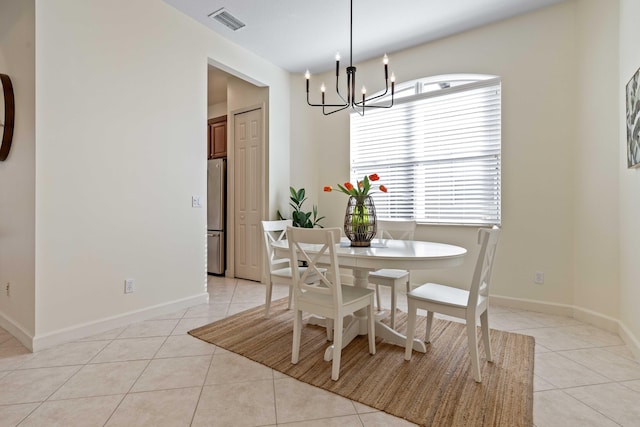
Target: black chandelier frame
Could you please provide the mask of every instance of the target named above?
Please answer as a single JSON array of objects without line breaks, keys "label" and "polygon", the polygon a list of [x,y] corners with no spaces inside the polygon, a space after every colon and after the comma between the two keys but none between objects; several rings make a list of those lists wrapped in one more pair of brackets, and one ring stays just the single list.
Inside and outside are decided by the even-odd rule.
[{"label": "black chandelier frame", "polygon": [[[356,85],[356,68],[353,64],[353,0],[350,0],[350,65],[346,67],[347,85],[346,98],[341,94],[339,86],[340,68],[340,57],[338,53],[336,56],[336,93],[343,103],[339,104],[325,104],[325,88],[323,83],[321,90],[322,99],[320,104],[312,103],[310,100],[309,90],[310,84],[310,74],[308,70],[305,74],[306,84],[306,96],[308,105],[314,107],[322,107],[322,111],[325,116],[341,111],[350,107],[359,114],[363,116],[365,112],[365,108],[392,108],[394,101],[395,77],[392,72],[391,79],[391,99],[389,105],[379,105],[371,104],[371,102],[387,95],[389,91],[388,57],[385,53],[383,58],[384,70],[385,88],[384,92],[366,99],[366,92],[364,86],[362,90],[362,100],[356,101],[355,87]],[[332,111],[327,109],[332,107]]]}]

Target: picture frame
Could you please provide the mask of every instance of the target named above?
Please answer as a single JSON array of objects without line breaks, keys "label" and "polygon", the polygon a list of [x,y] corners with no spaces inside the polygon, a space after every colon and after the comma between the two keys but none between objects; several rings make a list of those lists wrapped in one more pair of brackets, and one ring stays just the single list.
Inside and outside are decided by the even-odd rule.
[{"label": "picture frame", "polygon": [[627,139],[627,162],[628,168],[635,168],[640,166],[640,77],[640,67],[632,77],[626,86],[626,117]]}]

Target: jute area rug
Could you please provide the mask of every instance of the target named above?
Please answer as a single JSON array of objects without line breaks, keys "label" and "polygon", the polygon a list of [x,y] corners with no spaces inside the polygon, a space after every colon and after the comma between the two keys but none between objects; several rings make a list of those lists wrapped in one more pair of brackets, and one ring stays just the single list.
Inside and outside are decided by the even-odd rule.
[{"label": "jute area rug", "polygon": [[[260,363],[297,379],[423,426],[533,426],[533,391],[534,339],[530,336],[491,330],[491,341],[495,363],[487,363],[480,343],[482,383],[476,383],[472,376],[464,324],[438,319],[434,320],[430,343],[425,354],[414,352],[411,361],[404,361],[404,348],[376,340],[376,355],[369,355],[366,335],[358,337],[342,350],[340,377],[338,381],[331,381],[331,362],[323,361],[323,354],[328,345],[325,328],[305,325],[302,331],[300,361],[296,366],[291,363],[293,311],[286,310],[286,298],[272,304],[270,318],[264,319],[264,307],[258,307],[190,331],[193,336]],[[406,331],[406,313],[398,312],[395,325],[400,332]],[[419,316],[416,335],[423,336],[427,318]]]}]

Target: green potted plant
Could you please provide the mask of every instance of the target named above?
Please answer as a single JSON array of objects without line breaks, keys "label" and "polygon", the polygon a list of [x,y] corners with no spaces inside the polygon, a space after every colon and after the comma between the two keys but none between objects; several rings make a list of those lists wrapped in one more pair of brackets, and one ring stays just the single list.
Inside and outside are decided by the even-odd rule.
[{"label": "green potted plant", "polygon": [[[293,187],[290,187],[290,201],[289,205],[293,208],[292,217],[293,226],[304,228],[314,228],[316,227],[323,228],[320,222],[325,216],[318,217],[318,210],[316,205],[313,205],[312,212],[306,212],[302,210],[302,206],[306,199],[306,194],[304,188],[297,190]],[[282,219],[286,219],[282,216],[278,210],[278,216]]]}]

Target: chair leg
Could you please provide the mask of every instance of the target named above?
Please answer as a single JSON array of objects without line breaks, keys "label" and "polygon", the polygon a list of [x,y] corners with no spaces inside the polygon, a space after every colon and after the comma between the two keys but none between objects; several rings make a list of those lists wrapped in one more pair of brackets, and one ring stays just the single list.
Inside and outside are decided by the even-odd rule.
[{"label": "chair leg", "polygon": [[326,322],[327,341],[332,341],[333,339],[333,334],[334,324],[333,319],[327,318],[326,317],[325,323]]},{"label": "chair leg", "polygon": [[373,306],[373,298],[371,298],[370,304],[368,308],[368,329],[369,351],[373,356],[376,352],[375,347],[375,320]]},{"label": "chair leg", "polygon": [[289,285],[288,303],[288,309],[289,311],[292,307],[293,290],[293,286],[291,285]]},{"label": "chair leg", "polygon": [[480,383],[481,381],[480,367],[478,351],[478,347],[476,326],[475,319],[467,319],[466,325],[468,338],[468,344],[472,368],[473,375],[476,382]]},{"label": "chair leg", "polygon": [[396,283],[394,283],[392,288],[391,291],[391,329],[395,329],[396,306]]},{"label": "chair leg", "polygon": [[266,285],[266,290],[265,311],[265,317],[269,316],[270,307],[272,295],[272,288],[273,284],[271,280],[269,279],[268,283]]},{"label": "chair leg", "polygon": [[377,311],[382,311],[381,301],[379,285],[377,283],[375,286],[376,301],[377,307]]},{"label": "chair leg", "polygon": [[332,372],[331,379],[335,381],[339,380],[339,376],[341,357],[342,338],[343,332],[343,316],[338,316],[334,321],[334,330],[333,353]]},{"label": "chair leg", "polygon": [[428,311],[427,314],[427,321],[425,335],[425,343],[429,343],[430,341],[430,334],[433,322],[434,315],[434,311]]},{"label": "chair leg", "polygon": [[301,337],[302,317],[302,311],[296,310],[294,318],[293,332],[292,355],[292,363],[297,365],[299,358],[299,353]]},{"label": "chair leg", "polygon": [[490,341],[489,329],[488,308],[480,316],[483,341],[486,357],[488,362],[493,362],[491,346]]},{"label": "chair leg", "polygon": [[300,357],[300,336],[302,333],[302,311],[296,309],[296,313],[293,317],[293,343],[291,349],[291,362],[295,365]]},{"label": "chair leg", "polygon": [[415,325],[416,321],[417,309],[415,302],[410,298],[408,301],[408,315],[406,336],[405,353],[405,360],[410,360],[411,358],[413,347],[413,341],[415,334]]}]

